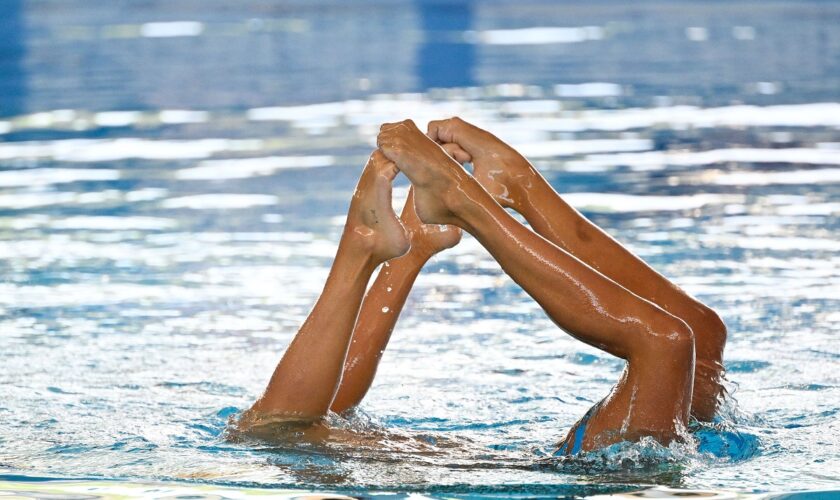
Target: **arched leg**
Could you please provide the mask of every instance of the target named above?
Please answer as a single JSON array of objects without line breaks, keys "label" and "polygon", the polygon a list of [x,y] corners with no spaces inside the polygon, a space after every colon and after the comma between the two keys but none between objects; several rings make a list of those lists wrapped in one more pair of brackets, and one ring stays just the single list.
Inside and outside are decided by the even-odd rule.
[{"label": "arched leg", "polygon": [[490,133],[460,119],[452,118],[430,122],[428,132],[429,137],[458,154],[461,160],[473,162],[475,179],[504,207],[514,209],[522,215],[537,233],[635,294],[658,305],[663,309],[685,321],[694,332],[697,352],[691,414],[700,420],[709,421],[714,415],[723,389],[721,384],[723,371],[722,358],[727,336],[726,327],[715,311],[689,295],[569,205],[522,155]]},{"label": "arched leg", "polygon": [[427,223],[456,225],[471,233],[494,257],[506,273],[540,304],[549,317],[565,331],[580,340],[628,361],[628,368],[610,396],[604,400],[588,422],[583,450],[626,439],[652,436],[664,442],[677,438],[687,422],[691,406],[695,351],[693,333],[686,323],[649,301],[638,296],[515,220],[478,182],[449,157],[446,152],[408,121],[383,125],[378,138],[379,147],[411,181],[415,189],[415,206],[420,219]]}]

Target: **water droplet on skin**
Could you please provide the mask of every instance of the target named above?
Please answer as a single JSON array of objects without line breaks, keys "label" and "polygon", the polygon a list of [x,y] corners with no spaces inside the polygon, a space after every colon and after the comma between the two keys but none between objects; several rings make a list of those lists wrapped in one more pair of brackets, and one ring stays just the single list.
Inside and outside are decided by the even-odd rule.
[{"label": "water droplet on skin", "polygon": [[387,307],[383,307],[382,310],[383,313],[388,313],[390,311],[389,307],[385,306]]}]

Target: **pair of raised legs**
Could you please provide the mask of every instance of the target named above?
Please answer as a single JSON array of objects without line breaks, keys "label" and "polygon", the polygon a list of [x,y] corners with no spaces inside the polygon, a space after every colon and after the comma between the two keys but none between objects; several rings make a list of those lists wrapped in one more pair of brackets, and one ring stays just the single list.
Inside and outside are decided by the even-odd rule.
[{"label": "pair of raised legs", "polygon": [[[702,421],[713,417],[721,394],[722,355],[727,329],[714,311],[692,298],[569,206],[523,156],[493,135],[458,118],[431,122],[425,135],[410,121],[382,125],[377,146],[364,170],[352,200],[338,252],[320,298],[279,363],[264,394],[242,418],[242,427],[261,426],[280,421],[319,419],[329,411],[342,412],[357,405],[366,394],[411,286],[426,261],[435,253],[458,243],[461,229],[471,233],[559,327],[577,339],[626,360],[626,368],[611,392],[571,429],[560,449],[567,454],[651,435],[664,444],[680,436],[691,415]],[[391,208],[391,182],[400,170],[413,185],[400,219]],[[534,230],[522,225],[504,209],[519,211]],[[372,272],[384,263],[374,283],[364,294]],[[472,176],[458,163],[473,163]]]}]

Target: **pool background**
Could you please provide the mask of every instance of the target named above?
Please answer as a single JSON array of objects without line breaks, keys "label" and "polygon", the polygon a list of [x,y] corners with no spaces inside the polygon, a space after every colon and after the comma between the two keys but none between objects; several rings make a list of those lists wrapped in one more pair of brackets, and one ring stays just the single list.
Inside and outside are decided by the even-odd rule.
[{"label": "pool background", "polygon": [[[59,2],[6,0],[0,10],[0,464],[6,475],[199,481],[225,485],[289,487],[360,494],[424,492],[435,495],[559,495],[630,489],[655,484],[684,488],[722,488],[748,492],[837,488],[840,467],[838,346],[840,282],[840,6],[832,2],[562,2],[214,2]],[[549,447],[615,382],[622,364],[560,333],[471,237],[431,262],[419,279],[360,415],[333,421],[337,434],[324,442],[275,445],[224,441],[226,419],[253,401],[320,289],[332,258],[350,194],[381,122],[411,117],[418,122],[456,114],[486,126],[527,154],[569,201],[658,269],[720,312],[731,331],[725,359],[734,396],[717,425],[698,431],[699,449],[630,446],[572,464],[542,464]],[[403,179],[395,193],[399,204],[408,187]]]}]

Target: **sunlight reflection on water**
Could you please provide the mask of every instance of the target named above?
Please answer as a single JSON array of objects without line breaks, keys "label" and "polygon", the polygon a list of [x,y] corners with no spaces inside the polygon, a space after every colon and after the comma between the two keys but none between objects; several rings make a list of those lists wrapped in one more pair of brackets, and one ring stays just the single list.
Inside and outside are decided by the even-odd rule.
[{"label": "sunlight reflection on water", "polygon": [[[493,80],[517,51],[620,46],[625,28],[595,19],[577,27],[536,24],[547,12],[537,1],[530,26],[516,26],[502,6],[457,32],[455,45],[469,44],[486,58],[474,71],[485,79],[443,90],[370,80],[371,91],[311,95],[228,93],[228,87],[209,80],[208,91],[183,94],[176,83],[165,84],[156,104],[133,95],[128,106],[113,103],[122,86],[93,99],[78,81],[62,102],[47,79],[34,79],[30,107],[0,118],[0,351],[0,468],[32,474],[197,481],[337,490],[366,494],[382,491],[470,494],[560,495],[650,485],[785,491],[836,486],[838,393],[840,248],[838,244],[840,111],[836,90],[807,89],[781,71],[711,92],[694,72],[673,83],[683,97],[632,79],[631,72],[572,82],[550,72],[523,83]],[[623,364],[563,335],[472,238],[432,260],[420,277],[363,410],[348,419],[333,417],[319,439],[297,439],[282,445],[224,440],[227,420],[253,401],[320,290],[335,251],[351,192],[381,123],[411,117],[419,123],[456,114],[488,128],[526,153],[568,201],[683,287],[719,311],[732,332],[726,355],[734,399],[716,423],[695,430],[699,447],[619,446],[574,463],[543,463],[552,444],[615,382]],[[138,43],[172,43],[174,53],[194,55],[196,39],[254,48],[250,37],[312,33],[314,19],[247,20],[224,23],[199,18],[122,24],[73,21],[69,29],[33,33],[61,44]],[[768,35],[760,25],[701,28],[695,21],[673,28],[674,45],[758,42]],[[283,78],[268,67],[253,77],[269,88]],[[396,206],[406,198],[406,181],[400,178],[394,192]],[[645,47],[647,28],[639,28],[633,43]],[[210,95],[243,100],[217,106]]]}]

